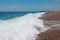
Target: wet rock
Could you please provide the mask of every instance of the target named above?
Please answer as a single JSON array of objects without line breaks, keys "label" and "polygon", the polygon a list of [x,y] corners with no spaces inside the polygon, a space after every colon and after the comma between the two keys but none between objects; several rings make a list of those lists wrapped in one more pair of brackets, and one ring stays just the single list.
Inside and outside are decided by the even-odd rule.
[{"label": "wet rock", "polygon": [[37,39],[35,40],[60,40],[60,30],[49,30],[45,32],[39,34]]},{"label": "wet rock", "polygon": [[46,13],[42,15],[43,16],[38,19],[42,19],[44,22],[44,27],[50,27],[50,29],[46,31],[39,34],[38,35],[38,36],[36,40],[60,40],[60,11],[53,11],[49,12],[46,12]]}]

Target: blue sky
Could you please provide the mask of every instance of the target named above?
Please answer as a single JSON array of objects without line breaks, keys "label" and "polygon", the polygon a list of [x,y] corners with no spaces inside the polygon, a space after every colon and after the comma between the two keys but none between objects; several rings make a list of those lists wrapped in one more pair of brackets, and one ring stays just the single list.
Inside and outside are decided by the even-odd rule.
[{"label": "blue sky", "polygon": [[60,0],[0,0],[0,11],[51,11],[54,10],[52,11],[56,10],[60,10]]}]

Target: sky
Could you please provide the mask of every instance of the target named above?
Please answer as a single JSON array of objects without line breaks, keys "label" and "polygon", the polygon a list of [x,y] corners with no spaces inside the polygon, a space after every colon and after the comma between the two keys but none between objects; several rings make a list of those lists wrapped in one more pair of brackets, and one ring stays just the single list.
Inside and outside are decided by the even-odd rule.
[{"label": "sky", "polygon": [[60,10],[60,0],[0,0],[0,11],[51,11]]}]

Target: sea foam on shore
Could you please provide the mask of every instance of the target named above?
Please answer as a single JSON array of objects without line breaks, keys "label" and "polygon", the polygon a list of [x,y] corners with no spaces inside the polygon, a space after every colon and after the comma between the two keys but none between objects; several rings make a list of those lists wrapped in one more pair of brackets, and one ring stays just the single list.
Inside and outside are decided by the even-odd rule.
[{"label": "sea foam on shore", "polygon": [[0,20],[0,40],[35,40],[37,38],[34,38],[38,36],[37,35],[41,32],[43,32],[49,29],[47,28],[45,28],[43,22],[43,20],[37,18],[41,17],[42,14],[45,14],[45,12],[40,12],[42,13],[36,13],[34,14],[30,13],[20,17],[16,17],[12,19],[4,20]]}]

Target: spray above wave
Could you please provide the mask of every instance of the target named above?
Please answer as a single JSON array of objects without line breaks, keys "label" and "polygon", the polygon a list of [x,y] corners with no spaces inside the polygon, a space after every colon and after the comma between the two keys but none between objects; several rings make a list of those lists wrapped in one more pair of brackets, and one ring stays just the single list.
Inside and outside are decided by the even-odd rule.
[{"label": "spray above wave", "polygon": [[26,15],[20,17],[12,18],[14,19],[4,20],[0,20],[0,31],[1,29],[0,34],[0,40],[35,40],[35,36],[36,37],[38,36],[36,35],[40,33],[40,29],[41,31],[42,29],[41,33],[42,32],[48,29],[49,28],[44,28],[43,21],[44,20],[38,19],[39,16],[40,18],[42,14],[45,14],[45,12],[41,12],[43,13],[36,13],[34,14],[30,13]]}]

